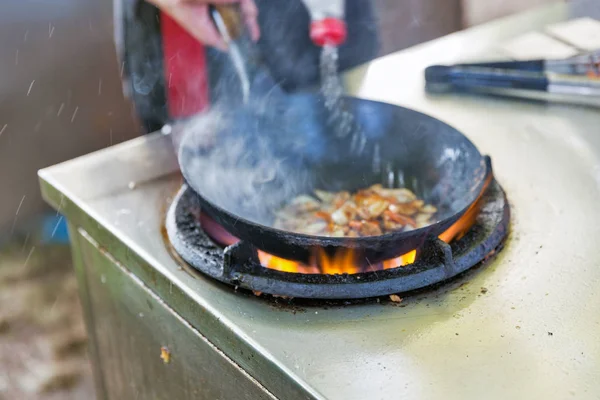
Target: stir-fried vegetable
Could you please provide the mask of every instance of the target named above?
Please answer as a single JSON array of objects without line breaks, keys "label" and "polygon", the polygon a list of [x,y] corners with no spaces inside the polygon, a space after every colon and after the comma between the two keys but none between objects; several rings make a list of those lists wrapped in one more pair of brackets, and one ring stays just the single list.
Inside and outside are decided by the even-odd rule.
[{"label": "stir-fried vegetable", "polygon": [[334,193],[316,190],[313,196],[304,195],[296,197],[286,206],[276,213],[275,228],[301,233],[320,236],[343,237],[354,237],[375,236],[396,231],[407,231],[430,225],[437,210],[434,206],[426,204],[411,191],[407,189],[387,189],[378,184],[352,194],[346,191]]}]

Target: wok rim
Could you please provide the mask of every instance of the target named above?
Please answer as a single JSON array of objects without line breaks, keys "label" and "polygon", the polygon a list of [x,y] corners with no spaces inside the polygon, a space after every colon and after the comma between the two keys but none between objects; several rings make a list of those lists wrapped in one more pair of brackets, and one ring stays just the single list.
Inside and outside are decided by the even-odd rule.
[{"label": "wok rim", "polygon": [[[486,159],[472,141],[460,131],[449,124],[435,117],[406,107],[384,102],[348,96],[343,97],[357,101],[380,104],[400,108],[434,120],[460,134],[467,143],[472,146],[479,158],[479,166],[483,172],[479,175],[479,182],[471,186],[468,199],[465,206],[448,217],[429,225],[406,232],[390,232],[382,235],[354,237],[337,237],[312,235],[279,229],[246,219],[228,211],[210,201],[204,196],[191,183],[181,161],[184,146],[180,145],[185,142],[189,132],[181,139],[178,151],[178,163],[186,185],[194,191],[203,205],[209,215],[216,220],[222,220],[219,216],[211,215],[213,210],[218,214],[225,216],[236,221],[233,225],[235,231],[235,225],[240,223],[258,230],[266,231],[280,238],[289,245],[294,245],[302,247],[324,247],[328,246],[352,248],[359,247],[366,248],[368,243],[379,244],[390,241],[396,241],[401,240],[403,236],[409,237],[426,235],[437,227],[450,223],[446,229],[456,222],[475,202],[484,188],[486,178],[491,171],[491,167],[486,163]],[[256,241],[240,238],[238,239],[248,241],[252,243]],[[301,241],[303,244],[295,243]],[[229,231],[228,227],[223,227]],[[294,240],[289,240],[291,236]]]}]

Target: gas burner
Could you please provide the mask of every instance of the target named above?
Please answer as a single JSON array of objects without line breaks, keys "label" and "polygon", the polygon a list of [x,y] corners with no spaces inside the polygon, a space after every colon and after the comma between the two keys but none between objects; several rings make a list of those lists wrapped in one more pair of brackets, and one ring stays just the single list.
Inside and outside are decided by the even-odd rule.
[{"label": "gas burner", "polygon": [[[416,261],[412,264],[396,268],[352,274],[311,274],[283,272],[262,266],[259,259],[259,251],[246,243],[241,241],[224,248],[211,239],[201,225],[216,223],[201,213],[198,196],[185,184],[177,194],[167,213],[166,226],[168,237],[175,251],[195,269],[226,284],[254,291],[283,297],[327,300],[368,298],[413,291],[445,281],[473,267],[483,261],[501,245],[508,232],[510,217],[510,208],[504,191],[496,181],[492,180],[479,202],[479,212],[473,225],[461,238],[448,244],[436,237],[429,237],[417,251]],[[219,241],[230,241],[231,237]]]}]

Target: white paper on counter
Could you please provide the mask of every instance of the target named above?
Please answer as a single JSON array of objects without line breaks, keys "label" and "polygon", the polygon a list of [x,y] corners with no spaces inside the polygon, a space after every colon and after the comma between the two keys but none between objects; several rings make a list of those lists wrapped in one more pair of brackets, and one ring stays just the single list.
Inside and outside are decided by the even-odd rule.
[{"label": "white paper on counter", "polygon": [[571,45],[587,52],[595,51],[600,49],[600,21],[590,18],[581,18],[548,26],[546,30],[549,34]]},{"label": "white paper on counter", "polygon": [[519,60],[544,59],[561,59],[571,57],[578,54],[579,50],[554,38],[539,32],[532,32],[520,36],[512,40],[501,45],[500,50],[512,59]]}]

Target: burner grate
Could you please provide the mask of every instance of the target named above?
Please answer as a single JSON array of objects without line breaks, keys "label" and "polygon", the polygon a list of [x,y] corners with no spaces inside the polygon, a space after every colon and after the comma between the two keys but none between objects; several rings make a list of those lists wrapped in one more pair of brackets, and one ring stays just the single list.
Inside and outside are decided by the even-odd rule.
[{"label": "burner grate", "polygon": [[211,277],[227,284],[258,292],[287,297],[314,299],[352,299],[382,296],[416,290],[445,281],[475,266],[501,245],[508,232],[510,209],[505,192],[494,179],[481,199],[481,210],[473,227],[460,239],[448,244],[435,237],[428,238],[419,250],[420,256],[414,264],[399,268],[348,275],[313,275],[281,272],[260,266],[256,249],[244,242],[239,242],[224,249],[215,244],[202,229],[200,222],[200,206],[196,195],[188,186],[183,186],[175,198],[167,214],[166,226],[169,239],[176,252],[195,269]]}]

